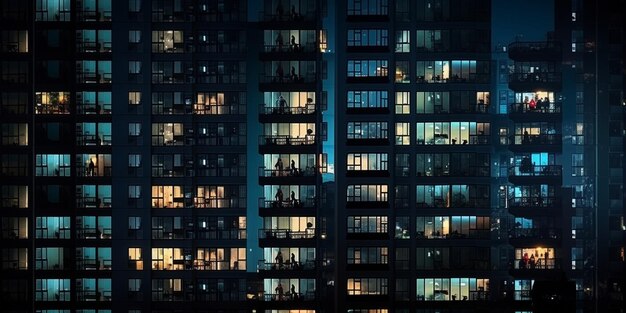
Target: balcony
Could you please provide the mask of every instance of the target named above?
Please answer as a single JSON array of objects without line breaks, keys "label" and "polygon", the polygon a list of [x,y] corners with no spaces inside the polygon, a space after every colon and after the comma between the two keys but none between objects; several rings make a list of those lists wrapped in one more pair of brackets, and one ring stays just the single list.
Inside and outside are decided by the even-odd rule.
[{"label": "balcony", "polygon": [[484,73],[471,73],[466,76],[462,77],[458,75],[449,76],[433,75],[418,75],[415,81],[419,84],[442,84],[469,84],[467,83],[476,84],[488,84],[490,81],[490,74]]},{"label": "balcony", "polygon": [[317,135],[312,133],[301,137],[299,136],[295,137],[287,135],[259,135],[259,149],[261,154],[280,153],[317,153],[317,147],[316,143],[318,139]]},{"label": "balcony", "polygon": [[259,87],[261,90],[276,91],[310,91],[315,90],[317,82],[317,75],[314,71],[309,73],[299,74],[296,73],[292,74],[283,74],[277,73],[273,75],[261,74],[259,78]]},{"label": "balcony", "polygon": [[561,234],[562,230],[558,228],[516,228],[510,231],[509,240],[510,244],[516,247],[521,246],[525,247],[529,245],[534,246],[558,246],[560,242],[561,238]]},{"label": "balcony", "polygon": [[549,121],[560,118],[562,103],[560,102],[537,101],[533,103],[512,103],[509,108],[509,116],[512,120],[527,121]]},{"label": "balcony", "polygon": [[259,229],[259,244],[264,247],[271,246],[282,246],[280,245],[289,246],[315,246],[316,231],[314,227],[309,227],[304,230],[296,231],[289,229]]},{"label": "balcony", "polygon": [[558,60],[562,57],[560,43],[554,42],[514,42],[508,46],[509,56],[512,59],[516,61],[533,61]]},{"label": "balcony", "polygon": [[561,85],[562,81],[560,72],[536,72],[534,73],[514,73],[509,75],[509,88],[516,92],[537,90],[560,91],[562,86]]},{"label": "balcony", "polygon": [[524,134],[518,134],[514,135],[509,138],[509,148],[514,151],[526,152],[531,151],[541,151],[543,152],[558,151],[561,149],[562,141],[562,134],[530,134],[526,133]]},{"label": "balcony", "polygon": [[390,171],[388,170],[347,170],[346,172],[346,176],[349,177],[389,177],[390,175]]},{"label": "balcony", "polygon": [[452,197],[446,196],[445,198],[441,197],[436,197],[426,201],[422,202],[417,202],[416,205],[417,209],[426,208],[490,208],[490,203],[489,198],[471,198],[467,199],[465,195],[460,193],[455,193]]},{"label": "balcony", "polygon": [[545,216],[557,214],[561,211],[561,198],[554,196],[543,196],[538,195],[534,196],[530,196],[508,197],[508,206],[510,213],[516,216]]},{"label": "balcony", "polygon": [[318,105],[315,104],[311,98],[308,98],[306,103],[302,106],[270,106],[266,104],[261,104],[259,111],[259,119],[261,123],[284,122],[284,123],[297,122],[315,123],[317,120]]},{"label": "balcony", "polygon": [[259,260],[258,265],[258,269],[260,273],[267,277],[278,278],[286,278],[290,276],[296,276],[302,278],[313,278],[315,269],[318,268],[317,261],[315,260],[306,260],[302,262],[296,262],[292,264],[288,259],[285,263],[268,262],[265,260]]},{"label": "balcony", "polygon": [[293,60],[297,59],[300,60],[311,59],[311,60],[315,58],[315,53],[319,51],[318,49],[319,45],[313,41],[308,43],[300,44],[299,43],[293,44],[286,44],[264,45],[263,50],[261,53],[261,60],[269,60],[267,61],[286,59]]},{"label": "balcony", "polygon": [[[317,10],[311,10],[305,11],[301,9],[297,9],[294,7],[290,8],[285,6],[278,6],[267,10],[259,12],[259,19],[262,23],[266,23],[270,25],[282,24],[297,29],[305,25],[310,24],[313,26],[317,16]],[[305,3],[308,1],[303,1],[302,6],[309,6],[309,3]]]},{"label": "balcony", "polygon": [[315,184],[319,171],[316,167],[311,167],[307,166],[306,168],[269,169],[265,167],[259,167],[259,183],[262,185],[310,185]]},{"label": "balcony", "polygon": [[550,271],[554,272],[550,274],[554,276],[560,275],[561,271],[553,271],[556,270],[561,270],[561,258],[548,258],[538,257],[536,258],[532,257],[530,258],[525,258],[515,259],[511,265],[510,271],[511,275],[517,278],[521,278],[546,277]]},{"label": "balcony", "polygon": [[316,197],[308,197],[292,200],[289,198],[280,202],[276,197],[274,200],[268,200],[264,197],[259,199],[259,215],[262,216],[290,216],[289,215],[306,216],[314,215],[316,207]]},{"label": "balcony", "polygon": [[531,164],[529,158],[523,158],[520,166],[510,166],[508,169],[509,180],[515,184],[526,184],[535,181],[544,182],[552,184],[558,183],[561,179],[562,171],[562,165],[537,165]]}]

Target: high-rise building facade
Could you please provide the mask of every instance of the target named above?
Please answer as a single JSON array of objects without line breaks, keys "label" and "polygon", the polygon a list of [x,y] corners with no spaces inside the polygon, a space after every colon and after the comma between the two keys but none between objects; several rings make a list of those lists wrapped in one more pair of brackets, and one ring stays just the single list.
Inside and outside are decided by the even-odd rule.
[{"label": "high-rise building facade", "polygon": [[263,219],[259,232],[259,246],[262,250],[262,258],[259,263],[259,304],[257,308],[265,312],[317,312],[326,304],[320,301],[321,283],[320,279],[321,265],[319,261],[322,250],[320,237],[325,236],[321,221],[322,174],[326,167],[326,159],[322,152],[322,143],[325,139],[325,127],[322,121],[325,94],[322,89],[322,58],[319,42],[323,35],[321,22],[322,6],[319,0],[284,1],[265,1],[258,24],[258,37],[262,39],[259,55],[259,86],[261,104],[258,115],[261,128],[258,144],[262,164],[259,168],[258,179],[262,195],[259,199],[259,216]]},{"label": "high-rise building facade", "polygon": [[568,135],[563,144],[571,154],[571,159],[564,159],[564,184],[572,187],[572,230],[571,271],[575,273],[574,277],[579,298],[584,303],[583,310],[597,312],[623,312],[625,308],[624,301],[626,290],[624,275],[626,266],[624,248],[626,224],[624,206],[624,107],[624,1],[609,2],[589,1],[560,1],[555,1],[555,38],[563,44],[563,97],[568,109],[564,110],[564,135]]},{"label": "high-rise building facade", "polygon": [[491,0],[40,0],[0,2],[0,311],[53,313],[162,312],[376,313],[493,312],[622,312],[624,305],[624,127],[622,3],[555,0],[555,31],[543,42],[515,42],[493,50]]},{"label": "high-rise building facade", "polygon": [[470,309],[489,299],[494,286],[491,268],[491,213],[496,186],[491,183],[490,162],[493,139],[490,112],[490,1],[361,1],[351,0],[337,5],[337,42],[338,50],[336,111],[337,117],[336,141],[337,221],[337,292],[339,312],[411,312],[416,307],[425,310],[459,307]]}]

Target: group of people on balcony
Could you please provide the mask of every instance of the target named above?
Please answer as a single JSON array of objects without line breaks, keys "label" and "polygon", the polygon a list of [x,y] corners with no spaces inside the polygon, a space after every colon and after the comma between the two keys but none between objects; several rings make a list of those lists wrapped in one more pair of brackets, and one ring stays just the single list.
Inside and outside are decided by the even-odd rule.
[{"label": "group of people on balcony", "polygon": [[544,253],[540,254],[538,253],[536,257],[533,252],[529,258],[528,253],[524,253],[523,257],[519,261],[519,269],[547,269],[553,267],[549,263],[549,250]]},{"label": "group of people on balcony", "polygon": [[295,191],[292,190],[289,197],[288,197],[287,201],[285,201],[284,196],[282,189],[279,188],[276,193],[275,196],[276,205],[279,207],[283,207],[283,203],[287,202],[289,206],[293,207],[297,207],[300,203],[298,199],[296,199]]},{"label": "group of people on balcony", "polygon": [[291,176],[295,177],[304,176],[313,176],[315,168],[311,166],[307,166],[304,171],[300,168],[296,168],[295,160],[291,160],[291,162],[288,168],[284,170],[284,164],[281,158],[278,159],[274,166],[275,170],[271,175],[274,176]]},{"label": "group of people on balcony", "polygon": [[296,72],[295,66],[291,66],[290,74],[286,77],[281,63],[278,63],[277,67],[275,71],[275,77],[273,78],[273,82],[283,83],[286,82],[284,78],[288,78],[288,82],[289,81],[293,83],[303,82],[303,78],[299,76]]},{"label": "group of people on balcony", "polygon": [[[281,1],[279,0],[277,4],[276,10],[276,14],[278,21],[282,21],[287,19],[287,14],[286,16],[285,11]],[[296,21],[301,19],[302,17],[296,10],[296,9],[295,5],[292,5],[288,17],[291,21]]]},{"label": "group of people on balcony", "polygon": [[543,98],[543,99],[536,95],[534,98],[530,99],[526,96],[523,103],[525,111],[536,111],[545,112],[549,110],[550,106],[550,101],[548,97]]},{"label": "group of people on balcony", "polygon": [[307,98],[307,101],[304,107],[298,106],[290,107],[287,101],[281,94],[277,100],[276,99],[275,105],[272,109],[271,114],[292,114],[297,113],[306,114],[312,112],[313,98]]},{"label": "group of people on balcony", "polygon": [[284,290],[280,281],[275,289],[275,300],[279,301],[294,300],[298,300],[300,295],[296,292],[295,288],[295,284],[294,286],[292,283],[290,291],[286,294],[285,295]]},{"label": "group of people on balcony", "polygon": [[278,251],[278,252],[275,258],[275,263],[273,264],[272,269],[299,269],[301,264],[300,263],[296,261],[296,257],[294,253],[291,253],[290,259],[286,262],[284,262],[283,256],[281,251]]},{"label": "group of people on balcony", "polygon": [[277,50],[271,50],[274,51],[281,52],[285,51],[296,52],[301,51],[300,46],[297,42],[296,44],[296,39],[295,35],[291,35],[290,39],[290,43],[288,47],[288,49],[283,49],[284,41],[281,32],[278,32],[275,42]]}]

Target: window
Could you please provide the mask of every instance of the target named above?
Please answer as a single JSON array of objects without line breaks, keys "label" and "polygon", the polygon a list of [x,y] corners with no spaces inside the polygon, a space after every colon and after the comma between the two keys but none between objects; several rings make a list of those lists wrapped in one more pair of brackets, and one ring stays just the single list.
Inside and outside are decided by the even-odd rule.
[{"label": "window", "polygon": [[584,154],[580,153],[574,153],[576,154],[572,154],[572,159],[571,163],[572,169],[572,176],[584,176],[585,174],[585,170],[584,172],[585,167],[584,162]]},{"label": "window", "polygon": [[396,92],[396,98],[395,113],[398,114],[410,114],[410,97],[409,92]]},{"label": "window", "polygon": [[70,159],[70,155],[68,154],[57,155],[47,154],[36,154],[36,163],[35,167],[36,171],[36,176],[70,176],[71,172]]},{"label": "window", "polygon": [[28,270],[28,248],[4,248],[0,250],[2,254],[1,269],[6,270]]},{"label": "window", "polygon": [[489,283],[489,279],[471,278],[417,278],[417,301],[444,301],[467,300],[473,301],[478,300],[486,300]]},{"label": "window", "polygon": [[347,278],[347,292],[349,296],[358,296],[387,295],[388,293],[387,278]]},{"label": "window", "polygon": [[129,5],[128,9],[129,13],[139,13],[141,10],[141,0],[129,0]]},{"label": "window", "polygon": [[71,288],[70,279],[36,279],[35,286],[35,301],[70,301],[71,292]]},{"label": "window", "polygon": [[16,146],[28,146],[28,124],[24,123],[2,123],[2,130],[0,134],[1,144],[5,146],[9,145]]},{"label": "window", "polygon": [[141,217],[137,216],[129,216],[128,221],[128,237],[131,239],[142,239],[141,229],[142,227],[141,221]]},{"label": "window", "polygon": [[70,21],[71,17],[71,9],[70,0],[36,0],[35,19],[37,21]]},{"label": "window", "polygon": [[152,186],[152,208],[183,208],[184,204],[183,186]]},{"label": "window", "polygon": [[347,109],[358,109],[379,108],[384,109],[388,108],[388,91],[347,91]]},{"label": "window", "polygon": [[140,136],[141,134],[141,123],[129,123],[129,133],[128,131],[129,136]]},{"label": "window", "polygon": [[388,0],[349,0],[347,12],[348,16],[357,16],[361,15],[365,16],[372,15],[380,15],[384,16],[388,15]]},{"label": "window", "polygon": [[129,33],[129,38],[128,40],[129,44],[137,44],[141,43],[141,30],[130,30]]},{"label": "window", "polygon": [[183,137],[183,123],[152,123],[152,146],[174,146],[183,145],[184,142]]},{"label": "window", "polygon": [[128,259],[129,269],[136,270],[143,270],[142,252],[142,248],[128,248]]},{"label": "window", "polygon": [[388,139],[388,122],[348,122],[347,131],[347,139]]},{"label": "window", "polygon": [[396,216],[395,221],[396,221],[395,230],[395,239],[411,239],[410,222],[409,217],[405,216]]},{"label": "window", "polygon": [[1,188],[0,199],[0,203],[2,207],[9,208],[28,208],[28,198],[29,188],[28,186],[10,185],[2,185]]},{"label": "window", "polygon": [[128,92],[129,105],[140,105],[141,103],[141,97],[142,93],[137,91],[130,91],[132,92]]},{"label": "window", "polygon": [[408,209],[410,206],[410,197],[409,186],[407,185],[396,185],[395,188],[394,207],[398,209],[399,208],[403,208]]},{"label": "window", "polygon": [[180,53],[184,52],[184,46],[183,31],[177,30],[169,30],[165,31],[152,31],[152,53]]},{"label": "window", "polygon": [[395,52],[397,53],[401,52],[402,53],[406,53],[410,52],[410,31],[406,30],[399,30],[401,31],[396,31],[396,45]]},{"label": "window", "polygon": [[348,60],[347,76],[356,78],[373,77],[388,78],[388,69],[387,60]]},{"label": "window", "polygon": [[407,122],[399,122],[401,123],[396,123],[396,127],[395,142],[396,145],[410,145],[410,124]]},{"label": "window", "polygon": [[352,47],[388,47],[388,29],[349,29],[348,31],[347,44],[349,50],[351,46]]},{"label": "window", "polygon": [[128,198],[133,199],[139,199],[141,196],[141,186],[139,185],[129,185],[128,190]]},{"label": "window", "polygon": [[347,247],[347,264],[388,264],[388,247]]},{"label": "window", "polygon": [[388,216],[347,216],[347,230],[348,234],[361,233],[374,233],[387,234],[388,230]]},{"label": "window", "polygon": [[28,31],[24,30],[4,30],[0,32],[0,52],[15,53],[21,53],[28,52]]},{"label": "window", "polygon": [[45,217],[37,217],[36,220],[35,238],[40,239],[69,239],[71,232],[71,225],[69,217],[60,217],[49,216]]},{"label": "window", "polygon": [[395,83],[410,83],[409,66],[409,61],[396,61],[395,79]]},{"label": "window", "polygon": [[141,68],[142,62],[140,61],[129,61],[128,63],[129,65],[128,74],[135,75],[141,74]]},{"label": "window", "polygon": [[410,176],[410,171],[409,154],[403,154],[397,153],[395,156],[395,175],[399,177],[406,177]]},{"label": "window", "polygon": [[112,83],[112,61],[78,60],[80,61],[76,61],[76,82],[79,83],[89,84],[94,83]]},{"label": "window", "polygon": [[386,202],[388,194],[388,185],[347,185],[347,202]]},{"label": "window", "polygon": [[436,122],[432,123],[417,123],[416,131],[417,145],[437,145],[474,144],[488,144],[490,131],[489,123],[466,122]]},{"label": "window", "polygon": [[3,92],[0,96],[0,110],[9,114],[26,114],[28,111],[28,103],[29,105],[28,94],[25,92]]},{"label": "window", "polygon": [[128,296],[129,300],[141,301],[141,279],[136,279],[132,278],[134,279],[128,279]]},{"label": "window", "polygon": [[349,153],[347,156],[347,171],[388,171],[388,153]]}]

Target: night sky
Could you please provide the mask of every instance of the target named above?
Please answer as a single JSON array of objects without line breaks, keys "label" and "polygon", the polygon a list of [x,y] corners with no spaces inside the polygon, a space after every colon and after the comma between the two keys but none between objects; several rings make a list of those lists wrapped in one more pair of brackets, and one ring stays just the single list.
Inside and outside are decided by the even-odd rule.
[{"label": "night sky", "polygon": [[554,5],[553,1],[539,0],[492,0],[492,47],[501,44],[507,45],[515,40],[516,35],[522,35],[522,41],[540,41],[546,39],[546,32],[554,30]]}]

